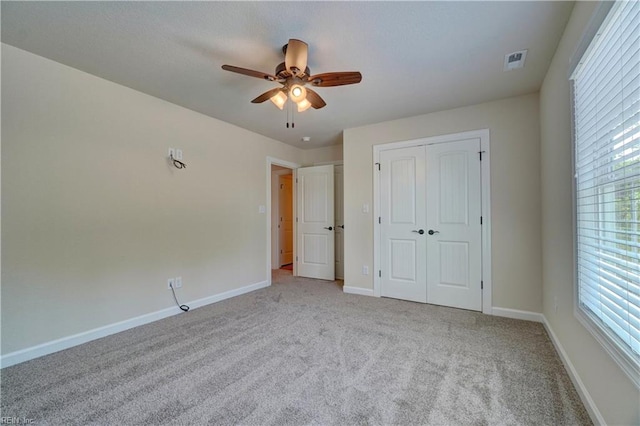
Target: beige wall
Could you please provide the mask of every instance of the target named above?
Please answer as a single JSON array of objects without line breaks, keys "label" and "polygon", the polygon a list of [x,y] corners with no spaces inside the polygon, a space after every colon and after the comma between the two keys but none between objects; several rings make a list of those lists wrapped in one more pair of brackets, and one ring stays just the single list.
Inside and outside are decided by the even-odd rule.
[{"label": "beige wall", "polygon": [[[181,302],[195,300],[266,280],[266,215],[258,212],[259,205],[266,205],[266,156],[302,163],[302,151],[281,143],[6,45],[2,46],[2,350],[3,354],[170,307],[174,304],[166,282],[169,277],[182,276],[184,287],[177,292]],[[183,149],[187,170],[172,169],[166,158],[168,147]]]},{"label": "beige wall", "polygon": [[335,162],[343,160],[343,145],[331,145],[333,146],[304,150],[303,153],[303,157],[304,165],[309,165],[321,163]]},{"label": "beige wall", "polygon": [[[580,2],[575,5],[572,15],[543,84],[540,97],[541,139],[542,243],[544,314],[564,348],[595,404],[606,422],[612,425],[623,425],[640,424],[640,392],[580,323],[576,319],[573,314],[574,304],[573,212],[572,201],[571,112],[568,75],[569,59],[574,52],[597,4],[593,2]],[[557,298],[558,310],[554,310],[554,298]]]},{"label": "beige wall", "polygon": [[493,306],[527,311],[542,312],[540,243],[539,120],[539,102],[537,93],[493,102],[345,130],[344,135],[345,223],[348,230],[345,234],[345,286],[373,289],[373,275],[361,275],[362,265],[373,266],[373,209],[367,214],[362,213],[362,204],[373,206],[373,187],[372,146],[379,144],[487,128],[491,135],[491,181]]}]

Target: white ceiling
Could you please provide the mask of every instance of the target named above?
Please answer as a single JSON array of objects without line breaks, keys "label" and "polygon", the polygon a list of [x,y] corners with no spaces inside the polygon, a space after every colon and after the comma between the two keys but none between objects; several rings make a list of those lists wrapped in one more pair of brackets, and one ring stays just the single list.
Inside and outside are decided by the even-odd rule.
[{"label": "white ceiling", "polygon": [[[10,2],[2,1],[2,42],[6,43],[182,106],[301,148],[317,147],[341,143],[343,129],[534,92],[539,89],[573,6],[573,2],[263,2]],[[281,48],[290,38],[298,38],[309,43],[309,66],[313,74],[335,71],[360,71],[364,77],[360,84],[315,89],[328,102],[325,108],[295,114],[295,129],[286,129],[286,115],[269,102],[254,105],[249,101],[278,84],[221,70],[221,65],[226,64],[272,73],[283,58]],[[504,54],[528,48],[525,69],[503,72]],[[302,136],[311,136],[311,142],[301,142]]]}]

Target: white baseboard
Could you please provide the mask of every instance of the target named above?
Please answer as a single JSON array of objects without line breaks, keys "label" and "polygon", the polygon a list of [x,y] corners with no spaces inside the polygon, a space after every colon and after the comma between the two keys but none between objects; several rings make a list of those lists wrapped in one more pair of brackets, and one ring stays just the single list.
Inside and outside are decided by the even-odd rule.
[{"label": "white baseboard", "polygon": [[572,381],[593,423],[597,425],[606,425],[605,421],[577,372],[575,368],[559,340],[547,320],[545,316],[541,314],[543,320],[542,322],[544,326]]},{"label": "white baseboard", "polygon": [[492,307],[492,315],[516,319],[531,321],[540,323],[544,322],[544,318],[543,314],[534,312],[505,308],[496,307]]},{"label": "white baseboard", "polygon": [[[82,344],[100,338],[159,320],[164,318],[184,312],[175,306],[126,320],[73,335],[65,337],[0,356],[0,368],[8,367],[20,363]],[[263,281],[236,289],[192,301],[185,303],[193,309],[257,290],[269,286],[268,281]]]},{"label": "white baseboard", "polygon": [[231,290],[211,296],[193,301],[187,304],[192,308],[196,308],[204,306],[247,293],[264,288],[269,286],[268,281],[264,281],[245,286],[237,289]]},{"label": "white baseboard", "polygon": [[343,288],[343,292],[345,293],[361,295],[368,296],[374,296],[374,294],[373,289],[368,289],[359,287],[345,286]]}]

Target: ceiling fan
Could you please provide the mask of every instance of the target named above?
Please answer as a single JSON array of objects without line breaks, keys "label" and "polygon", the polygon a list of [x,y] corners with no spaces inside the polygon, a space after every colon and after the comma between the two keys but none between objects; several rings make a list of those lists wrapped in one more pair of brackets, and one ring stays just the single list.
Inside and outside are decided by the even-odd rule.
[{"label": "ceiling fan", "polygon": [[251,103],[260,103],[271,100],[279,109],[283,109],[288,97],[296,104],[298,112],[306,111],[310,106],[316,109],[323,108],[327,103],[313,90],[304,86],[309,85],[316,87],[328,87],[360,83],[362,76],[360,72],[333,72],[311,75],[310,70],[307,65],[308,49],[307,43],[296,39],[290,39],[282,49],[285,56],[285,61],[277,66],[274,74],[270,74],[229,65],[223,65],[221,69],[237,73],[280,83],[282,86],[270,90],[253,99]]}]

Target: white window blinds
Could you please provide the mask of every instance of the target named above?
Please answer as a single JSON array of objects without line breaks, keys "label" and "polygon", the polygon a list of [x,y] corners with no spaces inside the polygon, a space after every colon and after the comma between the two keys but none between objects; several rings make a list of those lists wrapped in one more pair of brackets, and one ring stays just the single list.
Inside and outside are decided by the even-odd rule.
[{"label": "white window blinds", "polygon": [[573,74],[574,86],[575,157],[577,228],[577,278],[579,307],[637,365],[640,365],[640,2],[630,1],[615,4]]}]

